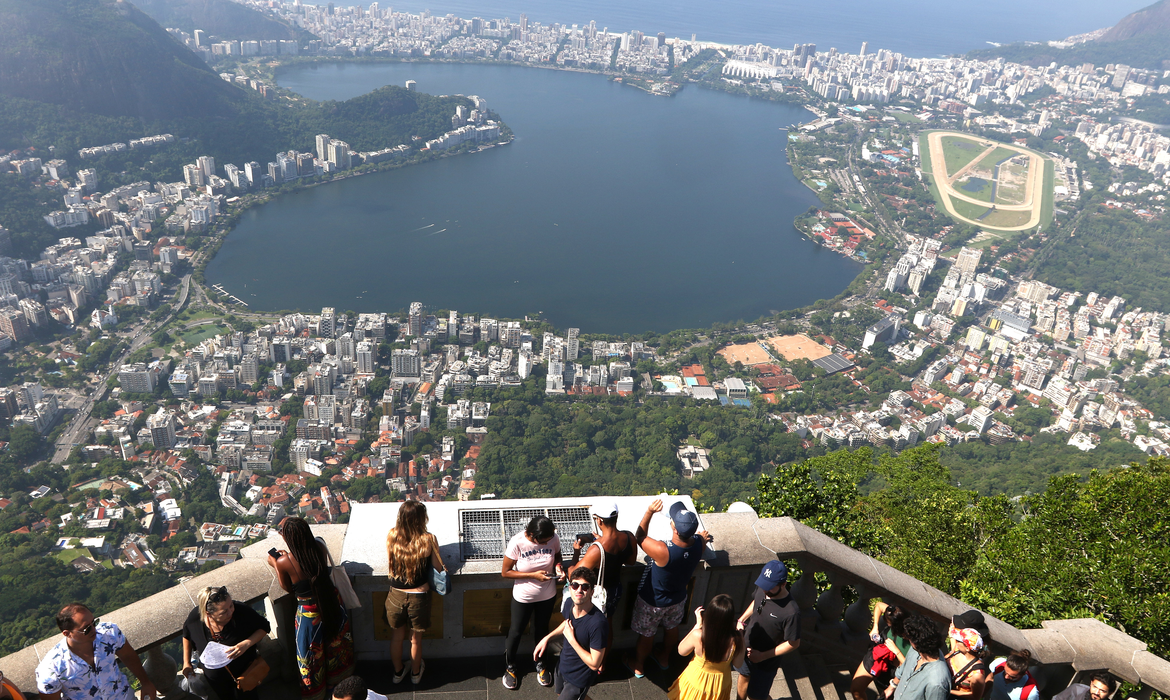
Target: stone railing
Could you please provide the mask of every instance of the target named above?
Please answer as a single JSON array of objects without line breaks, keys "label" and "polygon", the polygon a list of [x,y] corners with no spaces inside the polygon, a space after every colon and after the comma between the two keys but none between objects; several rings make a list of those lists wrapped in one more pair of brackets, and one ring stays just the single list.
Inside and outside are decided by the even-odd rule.
[{"label": "stone railing", "polygon": [[[291,598],[276,582],[274,572],[266,563],[266,551],[273,546],[284,548],[283,541],[278,538],[244,548],[242,559],[204,574],[183,581],[178,585],[119,609],[99,615],[103,621],[116,623],[134,648],[142,655],[145,669],[161,692],[171,691],[166,697],[177,697],[177,660],[162,652],[162,645],[180,636],[184,622],[195,605],[197,591],[208,586],[226,586],[235,600],[247,604],[263,604],[265,613],[273,628],[269,638],[260,644],[260,652],[271,665],[270,683],[293,682],[297,673],[293,657],[295,642],[292,632],[295,607]],[[55,635],[0,659],[0,670],[23,691],[35,691],[35,668],[47,651],[60,641],[61,635]],[[326,541],[333,556],[339,558],[347,526],[314,526],[314,533]]]},{"label": "stone railing", "polygon": [[[710,574],[711,580],[727,580],[734,591],[743,585],[733,572],[744,567],[748,578],[761,560],[773,557],[797,560],[805,573],[824,572],[830,585],[820,590],[813,576],[803,576],[793,584],[792,593],[805,615],[805,634],[826,653],[856,652],[849,658],[860,658],[872,620],[869,603],[874,597],[907,605],[941,622],[972,608],[963,602],[873,558],[863,554],[790,518],[759,518],[752,512],[704,515],[704,521],[711,533],[720,533],[720,553]],[[1170,662],[1147,651],[1147,645],[1094,618],[1046,621],[1040,629],[1019,629],[985,614],[994,649],[1028,649],[1038,663],[1034,670],[1046,695],[1052,695],[1067,686],[1080,671],[1105,670],[1141,688],[1136,697],[1148,697],[1153,690],[1170,695]],[[842,592],[847,585],[856,591],[857,599],[846,608]],[[707,594],[732,591],[709,585]]]},{"label": "stone railing", "polygon": [[[774,558],[798,561],[804,574],[823,572],[829,585],[819,588],[813,575],[804,575],[793,584],[793,594],[804,612],[802,653],[816,653],[854,665],[864,649],[871,621],[869,602],[878,597],[912,607],[940,621],[970,608],[960,601],[789,518],[761,518],[742,505],[739,512],[701,515],[703,527],[714,536],[713,555],[700,568],[692,584],[690,607],[723,592],[732,596],[740,607],[746,606],[762,563]],[[176,663],[160,650],[162,645],[177,637],[194,603],[195,592],[205,586],[226,586],[237,601],[262,604],[274,630],[260,650],[273,668],[269,683],[291,683],[296,678],[293,641],[294,600],[280,588],[264,558],[269,547],[284,548],[278,536],[242,549],[243,559],[100,617],[119,624],[134,647],[145,654],[146,667],[160,690],[174,684]],[[449,595],[435,598],[432,627],[424,637],[424,655],[433,659],[501,655],[507,625],[511,585],[500,577],[500,560],[463,561],[458,511],[470,509],[587,506],[596,498],[428,504],[431,531],[438,537],[444,562],[452,573]],[[1146,651],[1146,644],[1094,619],[1047,621],[1041,629],[1021,630],[989,616],[987,621],[995,646],[1032,650],[1045,697],[1056,693],[1082,671],[1105,669],[1142,688],[1139,698],[1154,690],[1170,695],[1170,663]],[[389,629],[382,617],[387,584],[384,538],[396,515],[398,504],[355,505],[349,525],[313,527],[327,541],[333,558],[345,566],[364,605],[352,615],[358,657],[367,661],[389,657]],[[42,655],[61,638],[55,636],[0,659],[0,669],[23,689],[34,689],[33,671]],[[631,646],[635,638],[628,625],[641,567],[627,567],[622,576],[625,590],[616,618],[615,647]],[[619,527],[632,531],[651,497],[621,497]],[[651,526],[651,536],[664,537],[665,519],[659,516]],[[846,589],[852,588],[857,598],[846,607]]]}]

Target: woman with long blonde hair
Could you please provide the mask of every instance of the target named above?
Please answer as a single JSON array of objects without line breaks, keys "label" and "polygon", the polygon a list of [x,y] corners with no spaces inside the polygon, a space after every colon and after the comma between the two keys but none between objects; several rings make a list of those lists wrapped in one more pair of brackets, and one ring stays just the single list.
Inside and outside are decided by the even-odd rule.
[{"label": "woman with long blonde hair", "polygon": [[425,505],[417,501],[407,501],[399,507],[396,526],[390,530],[387,536],[388,572],[391,589],[386,599],[386,618],[393,630],[391,657],[395,670],[394,683],[401,683],[406,677],[406,666],[403,661],[403,648],[408,623],[410,627],[411,680],[413,684],[419,684],[426,665],[421,656],[422,636],[430,625],[431,608],[430,583],[432,570],[446,571],[440,555],[437,539],[427,531],[428,518]]}]

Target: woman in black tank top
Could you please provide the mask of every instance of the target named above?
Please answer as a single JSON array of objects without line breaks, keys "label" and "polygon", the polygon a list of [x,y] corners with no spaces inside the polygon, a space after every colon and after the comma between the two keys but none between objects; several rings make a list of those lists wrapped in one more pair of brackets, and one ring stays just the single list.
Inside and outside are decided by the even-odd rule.
[{"label": "woman in black tank top", "polygon": [[[574,554],[569,566],[570,573],[578,565],[587,567],[597,572],[601,565],[604,552],[604,579],[598,583],[606,590],[607,600],[605,614],[611,622],[622,594],[620,582],[622,566],[635,564],[638,548],[633,533],[617,530],[618,509],[615,503],[591,507],[590,511],[596,528],[600,534],[597,538],[591,533],[581,533],[574,540]],[[609,627],[609,637],[606,649],[612,648],[613,623]],[[591,545],[595,541],[601,545],[600,549]]]}]

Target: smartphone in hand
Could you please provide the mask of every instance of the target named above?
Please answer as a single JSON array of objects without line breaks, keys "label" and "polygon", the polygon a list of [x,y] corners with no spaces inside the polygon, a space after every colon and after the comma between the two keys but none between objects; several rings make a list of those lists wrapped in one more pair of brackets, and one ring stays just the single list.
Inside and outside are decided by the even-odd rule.
[{"label": "smartphone in hand", "polygon": [[280,555],[279,551],[274,547],[268,551],[268,555],[275,559],[279,559]]}]

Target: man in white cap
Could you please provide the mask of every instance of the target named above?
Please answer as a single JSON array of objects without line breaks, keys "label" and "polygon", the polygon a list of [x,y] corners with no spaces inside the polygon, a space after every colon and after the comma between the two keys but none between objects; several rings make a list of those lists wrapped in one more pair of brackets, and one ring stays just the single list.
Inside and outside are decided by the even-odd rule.
[{"label": "man in white cap", "polygon": [[604,578],[597,583],[606,590],[606,605],[603,612],[610,622],[607,651],[612,648],[613,625],[612,620],[622,596],[622,587],[620,581],[622,565],[635,565],[638,546],[634,534],[617,529],[618,507],[616,501],[603,501],[590,506],[590,514],[600,535],[596,538],[590,533],[581,533],[574,540],[574,554],[567,568],[570,572],[575,569],[580,558],[580,564],[598,572],[604,558]]},{"label": "man in white cap", "polygon": [[688,584],[704,553],[705,547],[710,538],[706,531],[698,531],[699,518],[681,502],[674,503],[669,510],[672,537],[665,543],[647,535],[651,518],[663,509],[662,499],[655,499],[643,515],[635,536],[639,545],[650,558],[651,562],[641,582],[630,628],[639,635],[634,658],[630,668],[636,677],[644,677],[644,661],[652,650],[654,637],[660,624],[665,629],[663,657],[651,657],[665,671],[669,666],[671,650],[677,649],[679,634],[678,627],[684,616]]}]

